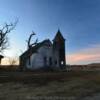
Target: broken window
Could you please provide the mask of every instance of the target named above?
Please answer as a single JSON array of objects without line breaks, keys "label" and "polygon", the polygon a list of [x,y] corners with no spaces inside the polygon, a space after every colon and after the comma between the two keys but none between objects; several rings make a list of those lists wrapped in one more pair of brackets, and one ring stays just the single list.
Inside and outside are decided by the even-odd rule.
[{"label": "broken window", "polygon": [[47,57],[44,57],[44,64],[46,67],[47,63]]},{"label": "broken window", "polygon": [[55,60],[55,65],[57,65],[57,60]]},{"label": "broken window", "polygon": [[61,65],[64,65],[64,61],[61,61]]},{"label": "broken window", "polygon": [[49,60],[49,64],[51,67],[52,63],[52,58],[50,56]]}]

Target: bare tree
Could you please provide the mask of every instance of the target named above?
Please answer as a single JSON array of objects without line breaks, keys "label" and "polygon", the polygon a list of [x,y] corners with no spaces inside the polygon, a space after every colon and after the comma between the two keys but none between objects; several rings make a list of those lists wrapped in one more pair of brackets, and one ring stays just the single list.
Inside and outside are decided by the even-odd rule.
[{"label": "bare tree", "polygon": [[[18,21],[17,19],[14,23],[10,23],[10,24],[5,23],[5,24],[0,30],[0,53],[3,53],[4,50],[8,48],[9,44],[8,33],[10,33],[15,27]],[[4,58],[4,56],[0,55],[0,65],[1,63],[2,58]]]},{"label": "bare tree", "polygon": [[28,50],[29,49],[35,45],[37,44],[38,40],[37,38],[34,43],[31,43],[31,40],[34,35],[36,35],[33,31],[32,32],[29,37],[27,41],[26,39],[27,45]]},{"label": "bare tree", "polygon": [[9,41],[8,37],[8,33],[10,33],[15,27],[18,21],[14,22],[16,23],[11,23],[9,24],[5,23],[5,24],[0,30],[0,52],[2,52],[6,49],[7,49],[9,45],[9,43],[8,39]]},{"label": "bare tree", "polygon": [[[27,47],[29,51],[29,55],[31,54],[31,50],[33,46],[34,46],[38,43],[38,39],[36,39],[34,43],[31,43],[31,40],[34,35],[36,35],[33,31],[32,32],[29,37],[27,41],[26,40],[27,44]],[[29,65],[30,63],[30,56],[29,57]]]},{"label": "bare tree", "polygon": [[10,65],[17,65],[18,63],[18,57],[17,56],[15,57],[9,57],[8,60]]}]

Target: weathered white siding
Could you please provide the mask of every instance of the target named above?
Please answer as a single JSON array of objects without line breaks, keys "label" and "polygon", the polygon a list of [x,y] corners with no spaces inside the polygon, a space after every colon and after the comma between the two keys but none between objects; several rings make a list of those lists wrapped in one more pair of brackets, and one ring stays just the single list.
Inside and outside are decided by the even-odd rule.
[{"label": "weathered white siding", "polygon": [[48,58],[47,59],[47,63],[46,61],[48,67],[49,66],[50,66],[49,58],[50,59],[51,57],[52,61],[52,67],[53,65],[54,60],[53,55],[52,51],[53,52],[52,50],[52,46],[48,46],[44,45],[38,49],[37,53],[34,53],[32,54],[30,60],[31,58],[30,63],[31,61],[30,66],[28,60],[27,62],[27,68],[32,69],[38,69],[43,67],[47,67],[44,65],[44,57]]},{"label": "weathered white siding", "polygon": [[42,61],[43,63],[42,55],[37,53],[35,53],[31,56],[30,61],[30,65],[28,61],[27,62],[27,68],[30,69],[37,69],[42,67],[43,65]]},{"label": "weathered white siding", "polygon": [[[34,69],[32,70],[37,69],[44,67],[49,67],[47,66],[57,68],[59,67],[59,53],[57,49],[53,50],[53,44],[52,46],[49,42],[45,42],[47,43],[43,45],[37,50],[37,52],[32,54],[30,58],[30,63],[29,65],[29,60],[26,61],[26,65],[28,69]],[[45,64],[44,59],[46,56],[46,62]],[[50,66],[50,58],[52,63]]]},{"label": "weathered white siding", "polygon": [[[52,59],[52,47],[42,46],[44,47],[41,47],[38,51],[38,53],[42,55],[43,58],[44,59],[44,57],[48,58],[47,59],[47,64],[49,67],[49,58],[51,57]],[[43,62],[43,66],[44,64],[44,60],[43,59]]]}]

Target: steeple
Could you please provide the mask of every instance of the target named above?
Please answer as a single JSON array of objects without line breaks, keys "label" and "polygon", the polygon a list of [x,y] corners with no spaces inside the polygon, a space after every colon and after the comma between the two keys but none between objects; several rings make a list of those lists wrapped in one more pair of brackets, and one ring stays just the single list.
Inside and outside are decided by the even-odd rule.
[{"label": "steeple", "polygon": [[61,33],[59,29],[58,30],[54,39],[52,40],[55,41],[65,41],[65,40]]},{"label": "steeple", "polygon": [[[59,29],[56,34],[55,38],[53,39],[53,51],[54,51],[55,58],[58,59],[59,65],[60,68],[64,68],[66,64],[66,59],[65,59],[65,40],[64,37],[62,35]],[[57,56],[58,55],[58,56]],[[58,57],[58,58],[57,58]]]}]

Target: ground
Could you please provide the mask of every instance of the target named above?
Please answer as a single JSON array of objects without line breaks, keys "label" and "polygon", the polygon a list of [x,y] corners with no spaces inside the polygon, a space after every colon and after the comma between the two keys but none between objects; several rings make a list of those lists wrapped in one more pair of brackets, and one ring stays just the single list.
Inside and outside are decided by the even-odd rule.
[{"label": "ground", "polygon": [[0,100],[100,100],[100,72],[98,71],[71,71],[67,72],[44,72],[46,73],[40,72],[4,72],[0,72]]}]

